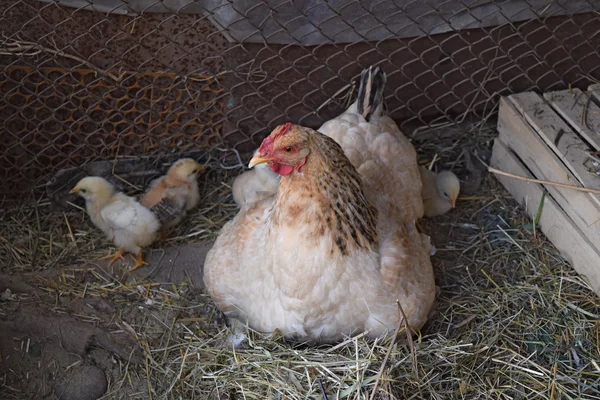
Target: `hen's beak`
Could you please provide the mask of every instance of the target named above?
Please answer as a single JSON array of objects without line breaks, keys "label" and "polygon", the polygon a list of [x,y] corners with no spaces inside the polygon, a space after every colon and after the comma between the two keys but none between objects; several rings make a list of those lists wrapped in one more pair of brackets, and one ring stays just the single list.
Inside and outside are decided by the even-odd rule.
[{"label": "hen's beak", "polygon": [[261,156],[261,155],[257,153],[250,161],[248,166],[250,167],[248,168],[252,168],[256,165],[266,163],[272,160],[272,158],[265,156]]},{"label": "hen's beak", "polygon": [[456,207],[456,203],[457,199],[455,198],[451,200],[451,204],[452,208],[455,208]]},{"label": "hen's beak", "polygon": [[72,189],[71,189],[69,193],[72,194],[77,194],[79,192],[79,188],[77,186],[75,187]]}]

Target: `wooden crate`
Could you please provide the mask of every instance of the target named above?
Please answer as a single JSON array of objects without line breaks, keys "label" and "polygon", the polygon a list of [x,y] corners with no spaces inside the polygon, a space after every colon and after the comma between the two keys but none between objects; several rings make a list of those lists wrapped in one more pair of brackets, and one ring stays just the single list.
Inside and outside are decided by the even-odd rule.
[{"label": "wooden crate", "polygon": [[[524,177],[584,188],[600,189],[600,155],[595,155],[594,151],[600,151],[600,85],[593,85],[585,93],[579,90],[550,92],[540,96],[532,91],[501,98],[498,123],[499,137],[495,140],[491,167]],[[576,271],[587,278],[594,290],[600,295],[600,195],[547,184],[529,182],[497,174],[498,179],[518,201],[524,205],[529,215],[534,218],[538,211],[543,191],[546,190],[540,221],[540,228],[567,260],[571,262]]]}]

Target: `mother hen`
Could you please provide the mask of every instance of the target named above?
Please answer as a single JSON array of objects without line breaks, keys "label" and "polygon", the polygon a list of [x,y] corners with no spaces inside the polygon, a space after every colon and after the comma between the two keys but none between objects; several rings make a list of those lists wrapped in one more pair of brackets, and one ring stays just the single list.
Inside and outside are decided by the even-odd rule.
[{"label": "mother hen", "polygon": [[[429,256],[430,247],[428,238],[417,231],[415,221],[422,216],[421,185],[414,149],[406,139],[385,131],[372,132],[360,138],[356,135],[340,145],[333,139],[314,130],[288,123],[275,129],[263,142],[250,167],[264,162],[283,178],[276,195],[243,207],[235,218],[225,225],[205,261],[204,282],[215,303],[227,316],[263,333],[281,332],[284,336],[314,343],[336,342],[347,336],[366,331],[369,338],[382,337],[395,330],[402,318],[398,302],[412,329],[419,329],[425,322],[435,300],[435,284]],[[357,105],[374,112],[381,107],[385,74],[381,80],[370,68],[362,77]],[[359,144],[364,146],[360,162],[350,149]]]}]

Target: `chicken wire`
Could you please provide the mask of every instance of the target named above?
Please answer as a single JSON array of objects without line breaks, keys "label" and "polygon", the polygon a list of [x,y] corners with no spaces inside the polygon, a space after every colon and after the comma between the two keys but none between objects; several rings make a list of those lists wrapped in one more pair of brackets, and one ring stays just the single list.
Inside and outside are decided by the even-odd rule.
[{"label": "chicken wire", "polygon": [[583,88],[600,77],[599,1],[513,1],[362,1],[350,0],[293,2],[237,0],[189,1],[64,0],[58,3],[29,0],[0,0],[0,89],[0,162],[3,194],[17,194],[42,187],[59,171],[104,160],[122,161],[144,159],[157,160],[166,155],[205,154],[224,165],[224,148],[246,156],[276,124],[290,121],[314,128],[340,113],[352,97],[355,79],[365,66],[380,65],[387,73],[386,102],[388,111],[408,135],[418,126],[460,122],[466,117],[483,118],[493,113],[500,95],[531,90],[544,91],[575,87]]}]

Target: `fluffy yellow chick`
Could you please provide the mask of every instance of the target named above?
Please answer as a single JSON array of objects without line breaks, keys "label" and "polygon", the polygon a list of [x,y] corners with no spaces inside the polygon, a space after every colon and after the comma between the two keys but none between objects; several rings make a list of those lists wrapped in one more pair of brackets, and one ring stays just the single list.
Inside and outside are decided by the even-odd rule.
[{"label": "fluffy yellow chick", "polygon": [[[280,175],[274,172],[265,164],[259,164],[252,169],[241,174],[235,178],[232,185],[233,199],[240,208],[246,204],[250,204],[271,196],[277,192],[280,182]],[[258,149],[253,155],[256,156]]]},{"label": "fluffy yellow chick", "polygon": [[193,159],[185,158],[177,161],[170,167],[166,175],[156,179],[150,183],[150,188],[140,200],[140,204],[149,209],[156,215],[161,225],[161,236],[166,237],[165,231],[171,229],[181,222],[187,213],[189,211],[198,205],[200,197],[197,179],[202,166]]},{"label": "fluffy yellow chick", "polygon": [[423,186],[422,187],[422,196],[424,208],[424,216],[431,217],[441,215],[456,207],[456,201],[460,191],[460,182],[455,174],[446,170],[436,173],[420,165],[419,169]]},{"label": "fluffy yellow chick", "polygon": [[94,225],[103,231],[109,240],[112,240],[119,249],[117,253],[102,258],[104,259],[111,258],[110,266],[118,259],[123,259],[124,252],[129,252],[136,255],[134,267],[129,270],[132,271],[147,263],[143,259],[142,248],[151,245],[156,237],[160,224],[157,217],[147,208],[138,203],[135,199],[117,191],[113,185],[105,179],[100,177],[86,177],[79,181],[70,193],[77,194],[85,199],[87,212]]}]

